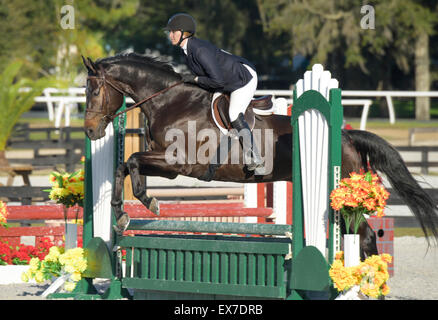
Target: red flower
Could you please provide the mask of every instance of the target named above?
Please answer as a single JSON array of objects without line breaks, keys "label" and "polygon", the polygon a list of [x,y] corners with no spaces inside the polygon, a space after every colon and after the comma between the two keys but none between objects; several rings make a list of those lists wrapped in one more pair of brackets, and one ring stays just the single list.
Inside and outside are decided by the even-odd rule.
[{"label": "red flower", "polygon": [[31,258],[36,257],[43,260],[48,253],[50,248],[54,245],[49,238],[43,238],[38,242],[37,246],[34,246],[21,244],[15,248],[11,246],[6,242],[0,242],[0,265],[5,264],[28,264]]}]

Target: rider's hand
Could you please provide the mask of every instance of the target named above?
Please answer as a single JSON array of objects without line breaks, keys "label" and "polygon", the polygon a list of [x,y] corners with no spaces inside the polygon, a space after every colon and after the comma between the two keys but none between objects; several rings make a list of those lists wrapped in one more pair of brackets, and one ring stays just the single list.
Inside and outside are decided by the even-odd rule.
[{"label": "rider's hand", "polygon": [[184,83],[188,83],[197,84],[197,77],[195,75],[189,74],[183,74],[182,76],[182,80]]}]

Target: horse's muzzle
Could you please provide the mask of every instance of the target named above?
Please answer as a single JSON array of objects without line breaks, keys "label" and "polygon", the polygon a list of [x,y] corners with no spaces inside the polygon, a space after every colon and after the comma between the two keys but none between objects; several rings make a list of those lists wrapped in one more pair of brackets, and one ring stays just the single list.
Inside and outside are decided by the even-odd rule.
[{"label": "horse's muzzle", "polygon": [[85,127],[84,129],[85,133],[89,139],[93,141],[101,138],[104,137],[106,132],[101,123],[100,123],[98,127],[97,128],[91,127]]}]

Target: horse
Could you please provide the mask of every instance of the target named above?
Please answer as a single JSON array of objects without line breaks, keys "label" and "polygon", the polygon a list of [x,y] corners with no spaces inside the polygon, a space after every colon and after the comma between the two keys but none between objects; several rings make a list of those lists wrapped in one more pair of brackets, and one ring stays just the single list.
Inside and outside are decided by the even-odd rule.
[{"label": "horse", "polygon": [[[147,151],[134,153],[116,169],[111,205],[114,210],[116,220],[115,231],[120,234],[126,229],[129,223],[129,215],[122,210],[122,193],[124,181],[127,175],[131,176],[133,195],[152,212],[159,214],[159,204],[155,198],[147,196],[145,187],[140,176],[159,176],[172,179],[182,175],[208,181],[212,180],[245,183],[284,181],[292,181],[292,129],[289,115],[253,116],[254,128],[262,131],[271,130],[271,142],[261,146],[260,154],[270,155],[272,159],[272,170],[261,174],[247,169],[239,152],[239,161],[232,162],[226,161],[214,165],[205,160],[191,159],[188,153],[191,129],[198,133],[206,130],[214,135],[208,138],[219,145],[221,133],[212,118],[210,109],[213,93],[196,85],[183,83],[180,74],[176,73],[170,64],[154,58],[134,53],[127,53],[99,59],[94,62],[89,58],[81,57],[88,72],[86,88],[86,107],[84,121],[84,131],[91,140],[101,139],[105,134],[105,128],[114,118],[123,101],[123,96],[129,96],[137,103],[132,107],[140,107],[147,120],[146,131]],[[408,170],[398,151],[385,140],[373,133],[360,130],[342,130],[342,155],[341,178],[348,177],[350,173],[371,170],[385,175],[392,186],[414,214],[418,221],[427,239],[431,238],[438,239],[438,208],[434,201],[421,187]],[[361,255],[361,259],[378,253],[375,233],[364,219],[359,228]],[[165,135],[172,130],[177,130],[181,135],[181,140],[186,150],[180,156],[184,161],[169,163],[169,149],[175,141]],[[205,151],[206,139],[196,139],[192,144],[192,152]],[[341,233],[345,234],[349,226],[341,219]],[[210,160],[216,156],[208,150]]]}]

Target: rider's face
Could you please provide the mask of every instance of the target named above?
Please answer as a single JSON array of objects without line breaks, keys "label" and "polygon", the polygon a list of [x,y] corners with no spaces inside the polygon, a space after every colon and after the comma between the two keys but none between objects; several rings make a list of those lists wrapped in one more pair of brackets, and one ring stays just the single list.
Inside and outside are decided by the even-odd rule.
[{"label": "rider's face", "polygon": [[170,31],[168,35],[170,40],[172,44],[173,45],[177,45],[177,44],[181,37],[182,33],[182,32],[178,30],[179,31]]}]

